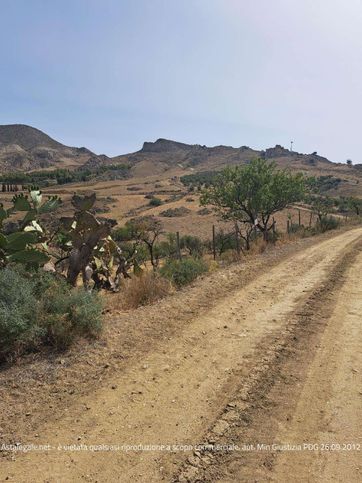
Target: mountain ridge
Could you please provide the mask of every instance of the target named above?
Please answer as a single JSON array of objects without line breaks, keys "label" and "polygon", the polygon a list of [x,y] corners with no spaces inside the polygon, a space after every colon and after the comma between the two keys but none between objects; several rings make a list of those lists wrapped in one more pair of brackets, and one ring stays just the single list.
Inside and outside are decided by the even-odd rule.
[{"label": "mountain ridge", "polygon": [[280,145],[262,150],[257,150],[244,145],[239,147],[220,145],[210,147],[199,144],[189,144],[168,139],[160,138],[153,142],[148,141],[144,142],[142,148],[136,152],[110,157],[96,154],[85,147],[73,147],[67,146],[55,140],[37,128],[21,124],[0,125],[0,172],[44,170],[60,168],[76,169],[82,167],[93,168],[105,165],[122,163],[130,166],[130,172],[132,176],[147,176],[164,172],[175,168],[190,171],[218,170],[224,167],[248,163],[256,156],[275,161],[280,167],[288,167],[292,169],[316,175],[330,174],[336,176],[360,177],[362,173],[361,166],[348,167],[344,164],[332,162],[314,152],[310,154],[304,154],[289,150]]},{"label": "mountain ridge", "polygon": [[37,169],[62,168],[75,168],[84,165],[88,160],[98,156],[94,153],[85,147],[80,148],[67,146],[55,140],[39,129],[23,124],[11,124],[7,125],[0,125],[0,172],[13,171],[29,171]]}]

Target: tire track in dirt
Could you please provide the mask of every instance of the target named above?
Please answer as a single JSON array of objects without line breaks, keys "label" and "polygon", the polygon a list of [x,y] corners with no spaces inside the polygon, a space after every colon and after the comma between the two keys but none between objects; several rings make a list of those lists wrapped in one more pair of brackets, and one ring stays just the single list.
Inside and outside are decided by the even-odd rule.
[{"label": "tire track in dirt", "polygon": [[[94,395],[73,405],[61,420],[53,420],[39,430],[39,438],[25,443],[48,443],[57,448],[59,444],[195,444],[200,442],[208,427],[218,419],[222,410],[241,386],[245,386],[254,368],[267,369],[264,352],[268,340],[271,353],[280,343],[279,337],[287,337],[292,315],[324,281],[328,280],[332,266],[362,234],[362,229],[355,229],[322,242],[284,261],[219,303],[207,312],[195,318],[181,334],[164,343],[155,351],[117,377],[112,387],[95,388]],[[2,460],[0,475],[16,482],[34,481],[65,482],[72,481],[138,481],[156,482],[170,479],[176,468],[185,459],[182,453],[132,452],[95,452],[84,451],[70,452],[56,450],[45,453],[32,452],[14,457],[12,461]]]},{"label": "tire track in dirt", "polygon": [[335,307],[320,341],[315,358],[309,368],[306,380],[301,391],[291,423],[281,430],[278,437],[287,441],[311,442],[318,445],[318,449],[289,455],[284,453],[278,457],[272,472],[272,480],[280,483],[289,481],[291,477],[306,481],[334,481],[356,483],[362,481],[362,318],[362,288],[361,277],[362,255],[361,252],[346,274],[346,280],[341,289],[336,295]]},{"label": "tire track in dirt", "polygon": [[[217,482],[229,483],[237,481],[310,482],[345,481],[356,483],[362,480],[361,462],[362,444],[362,387],[360,375],[362,371],[362,331],[361,327],[362,289],[360,274],[362,267],[362,245],[360,241],[349,250],[332,270],[329,277],[297,308],[287,330],[288,336],[277,335],[275,339],[264,340],[258,349],[265,354],[260,365],[252,370],[248,380],[225,408],[219,419],[203,439],[215,445],[238,445],[241,451],[216,452],[211,449],[195,453],[173,479],[178,482],[190,481]],[[296,448],[305,444],[318,444],[317,450],[310,447],[301,450],[279,450],[284,445]],[[279,449],[273,449],[272,444],[278,445]]]}]

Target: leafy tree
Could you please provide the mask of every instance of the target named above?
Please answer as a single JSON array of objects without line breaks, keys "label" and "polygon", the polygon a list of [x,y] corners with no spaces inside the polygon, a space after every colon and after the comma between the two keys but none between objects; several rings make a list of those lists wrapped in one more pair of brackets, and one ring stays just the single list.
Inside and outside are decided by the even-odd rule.
[{"label": "leafy tree", "polygon": [[181,176],[180,180],[185,186],[189,187],[192,192],[195,187],[208,186],[213,183],[216,178],[218,174],[216,171],[206,171],[197,173]]},{"label": "leafy tree", "polygon": [[204,247],[202,241],[199,237],[190,235],[185,235],[181,237],[180,242],[180,248],[183,249],[187,250],[190,256],[195,257],[199,257],[202,255]]},{"label": "leafy tree", "polygon": [[[217,251],[219,256],[221,256],[225,251],[233,249],[236,249],[236,242],[235,233],[234,231],[230,232],[225,232],[222,229],[216,233],[215,238],[215,247]],[[210,243],[210,249],[212,248],[211,241]]]},{"label": "leafy tree", "polygon": [[149,253],[151,263],[154,270],[157,270],[158,260],[155,254],[155,245],[159,237],[162,232],[162,224],[155,216],[151,215],[132,219],[127,224],[131,236],[133,240],[139,240],[143,242],[147,246]]},{"label": "leafy tree", "polygon": [[312,199],[311,206],[312,210],[315,215],[317,216],[319,223],[323,223],[322,222],[327,216],[333,208],[334,204],[332,199],[328,197],[322,197],[316,196]]},{"label": "leafy tree", "polygon": [[361,213],[362,211],[362,200],[358,198],[353,197],[349,197],[351,198],[348,198],[348,207],[355,212],[355,213],[358,217]]},{"label": "leafy tree", "polygon": [[177,242],[175,233],[167,233],[165,239],[157,243],[154,248],[155,256],[157,260],[157,265],[161,258],[177,258]]},{"label": "leafy tree", "polygon": [[221,172],[212,185],[202,190],[201,204],[205,205],[209,204],[213,205],[215,210],[223,219],[242,223],[249,227],[257,227],[263,234],[264,238],[268,240],[268,234],[272,227],[272,215],[282,210],[292,203],[302,199],[304,192],[304,177],[300,174],[295,175],[286,170],[278,170],[275,164],[262,159],[256,159],[246,166],[228,167]]}]

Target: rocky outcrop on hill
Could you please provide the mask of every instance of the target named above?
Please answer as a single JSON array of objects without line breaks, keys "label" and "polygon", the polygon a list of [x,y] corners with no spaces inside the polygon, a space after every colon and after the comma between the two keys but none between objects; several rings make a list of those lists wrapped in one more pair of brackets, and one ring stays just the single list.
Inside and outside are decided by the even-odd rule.
[{"label": "rocky outcrop on hill", "polygon": [[266,159],[288,156],[298,155],[298,153],[294,152],[291,151],[287,149],[280,145],[276,145],[276,146],[272,148],[268,148],[264,151],[261,152],[262,157]]},{"label": "rocky outcrop on hill", "polygon": [[197,149],[202,147],[199,145],[191,145],[183,143],[165,139],[160,138],[153,142],[144,142],[141,152],[154,152],[159,153],[168,152],[185,151],[189,151],[193,149]]}]

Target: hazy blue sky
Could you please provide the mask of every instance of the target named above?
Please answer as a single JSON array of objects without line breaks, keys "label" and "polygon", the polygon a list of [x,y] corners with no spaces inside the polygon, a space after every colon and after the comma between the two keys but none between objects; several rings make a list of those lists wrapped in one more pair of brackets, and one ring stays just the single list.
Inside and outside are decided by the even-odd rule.
[{"label": "hazy blue sky", "polygon": [[66,144],[87,147],[99,153],[115,155],[140,149],[143,141],[163,137],[191,143],[241,145],[263,148],[278,144],[288,146],[293,139],[296,151],[307,152],[317,151],[335,161],[344,161],[348,158],[361,163],[362,97],[362,0],[0,0],[0,123],[26,123],[39,128]]}]

